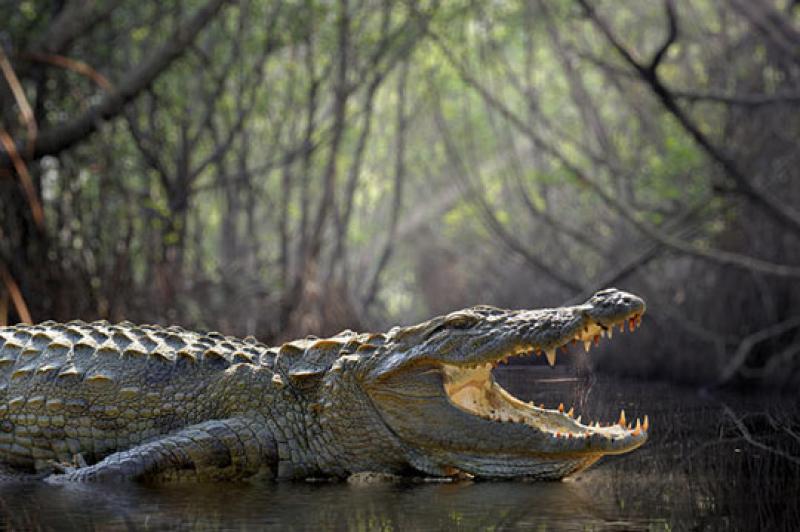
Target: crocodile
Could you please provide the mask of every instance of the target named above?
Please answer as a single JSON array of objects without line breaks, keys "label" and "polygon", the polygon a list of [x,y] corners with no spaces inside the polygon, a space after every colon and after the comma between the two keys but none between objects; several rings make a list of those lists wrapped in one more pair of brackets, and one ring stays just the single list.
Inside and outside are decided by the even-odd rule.
[{"label": "crocodile", "polygon": [[605,425],[585,423],[570,410],[533,405],[515,398],[496,382],[491,371],[511,357],[544,355],[551,366],[556,364],[556,350],[581,341],[587,350],[618,327],[636,329],[646,308],[643,299],[623,291],[606,288],[579,305],[537,310],[505,310],[489,306],[474,306],[407,327],[395,327],[385,333],[359,333],[347,330],[329,338],[308,337],[270,348],[251,337],[240,339],[214,332],[202,334],[171,326],[73,322],[0,327],[0,464],[55,482],[136,480],[140,481],[345,478],[362,472],[424,476],[466,476],[482,479],[523,478],[557,480],[581,471],[605,455],[625,453],[643,444],[648,437],[649,419],[631,426],[624,418]]}]

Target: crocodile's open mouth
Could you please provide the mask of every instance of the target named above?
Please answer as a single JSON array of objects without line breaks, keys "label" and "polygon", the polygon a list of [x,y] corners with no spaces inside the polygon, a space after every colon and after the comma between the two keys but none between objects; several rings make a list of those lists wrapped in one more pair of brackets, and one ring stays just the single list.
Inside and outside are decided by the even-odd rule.
[{"label": "crocodile's open mouth", "polygon": [[538,345],[521,345],[506,353],[501,354],[492,362],[469,366],[443,364],[444,389],[451,403],[462,411],[496,422],[526,424],[557,440],[582,439],[588,443],[597,441],[606,443],[604,453],[625,452],[645,441],[650,421],[646,415],[643,421],[637,418],[635,423],[628,422],[623,410],[617,421],[603,425],[597,422],[583,424],[580,414],[576,416],[573,408],[566,409],[562,404],[552,408],[525,402],[513,396],[494,380],[492,369],[514,357],[539,356],[544,353],[550,366],[556,365],[556,353],[559,349],[566,353],[570,344],[582,344],[587,352],[604,337],[612,338],[615,327],[624,332],[626,325],[632,332],[641,324],[641,314],[633,314],[620,320],[603,324],[591,319],[573,334],[564,337],[561,341],[544,346]]}]

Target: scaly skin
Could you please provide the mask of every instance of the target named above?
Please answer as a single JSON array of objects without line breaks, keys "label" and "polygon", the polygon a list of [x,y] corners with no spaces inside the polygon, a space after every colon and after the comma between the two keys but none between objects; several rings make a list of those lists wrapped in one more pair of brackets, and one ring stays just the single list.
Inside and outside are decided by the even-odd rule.
[{"label": "scaly skin", "polygon": [[612,326],[629,323],[632,330],[644,311],[643,300],[613,289],[599,292],[583,305],[535,311],[513,311],[476,306],[409,327],[397,327],[385,334],[359,334],[348,330],[328,339],[308,338],[273,347],[212,333],[198,334],[180,328],[94,322],[47,323],[0,327],[0,461],[20,469],[47,474],[52,481],[127,480],[161,481],[179,479],[214,480],[265,477],[284,479],[345,476],[362,471],[446,475],[461,472],[484,478],[561,478],[587,467],[603,455],[630,451],[646,441],[648,426],[632,428],[621,424],[602,428],[583,425],[562,410],[538,408],[516,400],[492,380],[491,368],[508,357],[543,351],[554,365],[556,348],[578,339],[590,343]]}]

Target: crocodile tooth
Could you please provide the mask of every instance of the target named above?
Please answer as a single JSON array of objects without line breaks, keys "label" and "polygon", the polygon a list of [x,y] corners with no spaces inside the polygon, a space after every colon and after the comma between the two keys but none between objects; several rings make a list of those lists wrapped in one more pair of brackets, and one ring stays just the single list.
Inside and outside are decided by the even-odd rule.
[{"label": "crocodile tooth", "polygon": [[591,346],[591,342],[592,341],[586,340],[582,343],[584,343],[584,348],[585,352],[589,353]]},{"label": "crocodile tooth", "polygon": [[624,333],[625,331],[625,323],[623,320],[621,323],[620,321],[619,327],[620,333]]},{"label": "crocodile tooth", "polygon": [[567,413],[567,414],[569,417],[573,417],[574,415],[574,407],[571,407]]},{"label": "crocodile tooth", "polygon": [[633,332],[635,329],[635,324],[636,322],[635,317],[631,317],[628,321],[629,325],[629,331]]},{"label": "crocodile tooth", "polygon": [[600,342],[600,335],[595,335],[593,339],[594,345],[594,346],[598,346]]},{"label": "crocodile tooth", "polygon": [[564,411],[564,407],[563,403],[560,403],[558,406],[558,411],[561,413],[565,412]]},{"label": "crocodile tooth", "polygon": [[546,355],[548,363],[551,367],[554,367],[556,363],[556,352],[554,348],[552,348],[546,351]]},{"label": "crocodile tooth", "polygon": [[649,419],[647,415],[644,416],[644,421],[642,427],[645,432],[647,432],[649,428]]},{"label": "crocodile tooth", "polygon": [[582,416],[580,415],[576,418],[576,421],[579,425],[581,422]]},{"label": "crocodile tooth", "polygon": [[626,424],[626,419],[624,410],[625,409],[621,410],[620,417],[618,421],[618,423],[621,427],[625,428]]},{"label": "crocodile tooth", "polygon": [[608,327],[607,332],[609,340],[612,339],[613,335],[613,327]]}]

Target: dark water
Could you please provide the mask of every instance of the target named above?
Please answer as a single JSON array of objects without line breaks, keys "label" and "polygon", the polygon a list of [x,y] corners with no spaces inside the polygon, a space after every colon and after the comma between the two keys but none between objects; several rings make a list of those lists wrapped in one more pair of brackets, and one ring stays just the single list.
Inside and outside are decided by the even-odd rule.
[{"label": "dark water", "polygon": [[662,385],[603,380],[592,386],[590,393],[575,391],[582,383],[549,372],[543,382],[539,370],[509,369],[498,377],[515,394],[551,405],[556,401],[586,403],[576,410],[591,418],[615,419],[623,406],[629,418],[648,413],[653,423],[651,441],[633,454],[605,459],[574,480],[547,483],[501,482],[417,483],[356,485],[349,483],[307,483],[146,486],[52,486],[34,482],[9,482],[0,484],[0,524],[3,528],[55,530],[73,529],[128,530],[189,529],[262,529],[443,530],[447,529],[626,530],[800,530],[800,417],[795,399],[740,397],[706,397],[692,391]]}]

